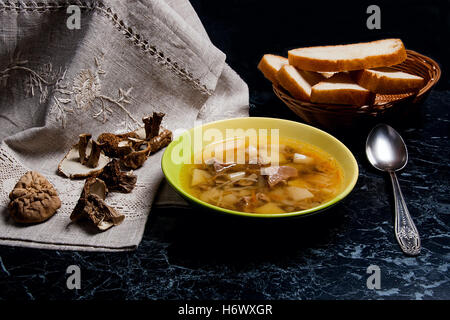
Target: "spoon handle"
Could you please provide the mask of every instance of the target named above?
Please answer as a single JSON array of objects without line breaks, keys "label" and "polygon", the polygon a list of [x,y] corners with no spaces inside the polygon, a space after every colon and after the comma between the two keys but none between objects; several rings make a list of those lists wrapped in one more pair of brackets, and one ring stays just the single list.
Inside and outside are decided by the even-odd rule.
[{"label": "spoon handle", "polygon": [[403,252],[408,255],[414,256],[419,254],[421,249],[421,243],[419,234],[415,225],[410,215],[405,202],[396,176],[394,172],[390,171],[390,175],[393,186],[394,197],[395,205],[395,234],[398,242]]}]

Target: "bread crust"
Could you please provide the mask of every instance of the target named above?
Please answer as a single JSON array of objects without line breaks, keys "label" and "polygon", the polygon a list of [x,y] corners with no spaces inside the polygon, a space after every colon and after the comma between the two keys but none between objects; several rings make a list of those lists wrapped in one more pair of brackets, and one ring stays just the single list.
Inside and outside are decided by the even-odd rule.
[{"label": "bread crust", "polygon": [[261,60],[260,61],[257,67],[262,72],[265,77],[273,83],[274,83],[278,84],[277,75],[278,72],[281,66],[282,65],[276,65],[272,62],[278,60],[279,60],[279,63],[283,64],[288,64],[288,59],[284,57],[279,56],[270,54],[265,54]]},{"label": "bread crust", "polygon": [[[404,45],[400,39],[387,39],[370,42],[355,44],[332,46],[324,46],[293,49],[288,52],[288,57],[289,63],[303,70],[325,72],[334,72],[349,71],[388,66],[399,64],[405,60],[407,55]],[[333,58],[333,51],[339,50],[341,53],[347,49],[349,53],[359,48],[364,48],[364,46],[378,48],[380,52],[367,55],[362,53],[359,55],[352,52],[353,58]],[[325,58],[317,56],[313,57],[305,55],[305,51],[311,51],[316,49],[329,51],[329,58]],[[389,50],[382,47],[390,45]]]},{"label": "bread crust", "polygon": [[[336,74],[336,75],[313,86],[311,90],[311,102],[315,103],[334,104],[344,105],[361,106],[373,103],[375,95],[370,91],[358,86],[351,78],[349,74]],[[325,87],[329,84],[333,84],[333,86]],[[338,86],[342,85],[342,87]]]},{"label": "bread crust", "polygon": [[[383,73],[383,70],[378,70],[378,72],[374,72],[374,70],[367,69],[365,70],[356,71],[352,74],[354,78],[359,85],[375,93],[384,94],[398,94],[403,93],[414,92],[420,90],[423,86],[425,82],[423,78],[417,76],[417,78],[408,78],[394,77],[390,76],[388,72]],[[396,70],[390,69],[394,72]]]},{"label": "bread crust", "polygon": [[355,107],[360,106],[368,105],[373,103],[374,95],[370,92],[364,92],[357,90],[348,89],[342,90],[332,90],[325,92],[318,92],[313,86],[311,96],[311,102],[315,103],[332,104],[344,105],[355,106]]},{"label": "bread crust", "polygon": [[290,65],[285,65],[278,71],[277,75],[278,83],[290,93],[293,97],[297,99],[306,101],[310,101],[311,95],[311,87],[315,84],[325,79],[324,77],[317,73],[315,73],[299,70],[294,67]]}]

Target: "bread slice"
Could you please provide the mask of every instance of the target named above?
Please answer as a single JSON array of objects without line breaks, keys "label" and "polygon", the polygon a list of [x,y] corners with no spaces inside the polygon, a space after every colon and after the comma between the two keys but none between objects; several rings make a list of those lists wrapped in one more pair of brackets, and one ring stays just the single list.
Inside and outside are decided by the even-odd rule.
[{"label": "bread slice", "polygon": [[288,59],[280,56],[269,54],[265,54],[258,64],[258,69],[263,73],[265,77],[271,81],[273,83],[277,83],[277,73],[282,66],[286,64],[288,64]]},{"label": "bread slice", "polygon": [[387,67],[380,67],[382,68],[368,69],[354,72],[354,77],[359,85],[375,93],[386,94],[394,94],[418,91],[424,84],[424,78],[410,74]]},{"label": "bread slice", "polygon": [[335,74],[337,73],[333,72],[317,72],[320,74],[325,78],[327,79],[330,78]]},{"label": "bread slice", "polygon": [[386,39],[370,42],[344,45],[309,47],[290,50],[288,54],[289,63],[300,69],[304,70],[326,72],[336,72],[358,70],[395,65],[403,62],[406,58],[406,51],[401,39]]},{"label": "bread slice", "polygon": [[348,73],[338,73],[332,77],[321,82],[313,86],[311,90],[311,101],[315,103],[338,104],[360,106],[372,103],[375,95],[368,90],[358,85],[351,77]]},{"label": "bread slice", "polygon": [[311,95],[311,90],[312,86],[316,84],[325,79],[322,75],[318,74],[318,73],[299,70],[294,67],[290,65],[283,65],[277,74],[277,78],[280,85],[288,91],[293,97],[297,99],[306,101],[310,101]]}]

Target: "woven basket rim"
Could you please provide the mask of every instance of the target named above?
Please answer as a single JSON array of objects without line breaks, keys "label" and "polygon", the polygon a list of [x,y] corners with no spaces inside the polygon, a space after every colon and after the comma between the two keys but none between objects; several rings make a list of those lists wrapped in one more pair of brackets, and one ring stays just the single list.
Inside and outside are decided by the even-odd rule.
[{"label": "woven basket rim", "polygon": [[[291,109],[295,112],[298,109],[316,113],[326,113],[331,114],[335,113],[351,115],[354,114],[371,114],[375,115],[380,112],[383,112],[387,109],[391,108],[397,104],[409,100],[413,103],[419,102],[424,95],[428,93],[431,89],[439,80],[441,76],[441,69],[438,63],[431,58],[412,50],[406,50],[407,54],[407,60],[410,59],[418,63],[426,69],[430,76],[426,84],[417,92],[397,95],[390,95],[397,98],[390,101],[362,106],[341,105],[331,104],[321,104],[304,101],[293,98],[285,89],[274,83],[272,87],[275,94]],[[399,66],[403,66],[402,62]],[[395,68],[397,66],[391,66]]]}]

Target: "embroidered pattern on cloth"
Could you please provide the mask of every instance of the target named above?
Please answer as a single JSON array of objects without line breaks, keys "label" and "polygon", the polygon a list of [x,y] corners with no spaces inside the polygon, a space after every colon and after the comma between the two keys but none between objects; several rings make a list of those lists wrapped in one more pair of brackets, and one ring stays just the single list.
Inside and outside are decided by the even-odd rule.
[{"label": "embroidered pattern on cloth", "polygon": [[207,88],[206,85],[201,84],[200,80],[194,77],[192,73],[187,71],[186,67],[181,67],[179,63],[174,59],[167,56],[155,46],[150,44],[140,33],[135,31],[132,27],[126,25],[110,7],[106,7],[101,1],[93,1],[90,3],[83,1],[65,1],[62,5],[53,1],[49,2],[39,1],[17,1],[13,2],[0,0],[0,12],[12,11],[32,13],[32,12],[39,13],[66,9],[69,5],[76,5],[83,10],[95,10],[109,19],[120,32],[124,34],[126,38],[130,40],[132,44],[140,48],[146,53],[151,55],[162,65],[166,67],[172,72],[182,79],[188,81],[192,86],[203,94],[212,95],[212,90]]},{"label": "embroidered pattern on cloth", "polygon": [[50,92],[53,94],[53,103],[50,110],[50,114],[54,116],[56,121],[60,122],[63,129],[66,123],[68,113],[73,115],[79,112],[86,112],[96,108],[98,110],[93,114],[93,118],[105,123],[113,112],[113,107],[117,108],[125,114],[125,118],[122,124],[126,130],[134,130],[140,125],[139,121],[131,114],[125,106],[131,103],[131,96],[132,86],[126,90],[118,88],[118,97],[114,98],[101,92],[101,83],[100,78],[106,74],[101,65],[103,58],[103,53],[99,58],[95,58],[95,69],[82,69],[75,77],[71,88],[64,82],[67,70],[60,68],[54,71],[52,64],[48,63],[41,66],[35,71],[28,66],[28,60],[21,59],[20,52],[16,52],[6,70],[0,71],[0,76],[2,86],[12,85],[8,81],[11,77],[11,71],[20,71],[25,72],[27,76],[24,81],[25,92],[28,97],[34,97],[39,91],[39,103],[41,104],[47,101]]},{"label": "embroidered pattern on cloth", "polygon": [[25,92],[28,97],[32,96],[34,97],[38,89],[40,94],[39,103],[41,104],[47,100],[49,93],[49,89],[57,84],[64,75],[61,70],[53,70],[53,65],[49,63],[39,67],[37,71],[32,70],[28,65],[28,60],[22,59],[20,51],[18,51],[11,57],[10,62],[6,68],[0,72],[1,87],[6,88],[10,83],[11,73],[15,71],[21,71],[27,73],[27,77],[24,84]]},{"label": "embroidered pattern on cloth", "polygon": [[[126,117],[124,121],[126,129],[132,130],[137,128],[139,125],[139,121],[126,109],[125,104],[131,104],[131,98],[130,94],[133,88],[131,87],[126,90],[118,88],[118,98],[113,98],[109,96],[102,94],[101,87],[100,77],[106,73],[101,67],[101,62],[103,58],[102,54],[100,58],[95,57],[95,70],[88,69],[84,69],[80,71],[73,81],[72,91],[66,93],[71,95],[72,99],[75,101],[77,109],[82,111],[86,111],[94,108],[96,103],[100,103],[99,111],[93,115],[94,118],[100,120],[104,123],[108,120],[108,116],[113,113],[112,106],[116,107],[125,113]],[[133,123],[129,123],[131,119]]]}]

